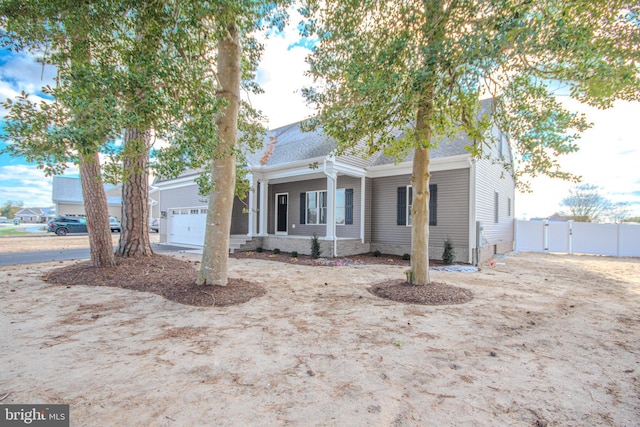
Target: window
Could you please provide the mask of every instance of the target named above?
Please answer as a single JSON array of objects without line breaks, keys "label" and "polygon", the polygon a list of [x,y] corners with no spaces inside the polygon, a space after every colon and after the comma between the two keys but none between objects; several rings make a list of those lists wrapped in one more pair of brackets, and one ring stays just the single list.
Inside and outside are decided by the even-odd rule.
[{"label": "window", "polygon": [[508,198],[507,207],[507,216],[510,217],[511,217],[512,213],[512,202],[511,198]]},{"label": "window", "polygon": [[301,202],[305,208],[301,210],[301,216],[300,220],[301,224],[326,224],[327,210],[327,196],[326,191],[315,191],[311,192],[301,193]]},{"label": "window", "polygon": [[[411,185],[397,188],[397,225],[405,225],[409,226],[412,224],[411,211],[413,203],[412,186]],[[430,194],[429,205],[429,226],[437,226],[437,185],[432,183],[429,187]]]},{"label": "window", "polygon": [[494,194],[494,222],[497,223],[499,222],[499,193],[496,191]]},{"label": "window", "polygon": [[[316,225],[327,224],[328,206],[328,196],[327,191],[310,191],[312,192],[300,193],[300,224]],[[335,208],[335,221],[337,225],[353,224],[353,189],[336,189]]]}]

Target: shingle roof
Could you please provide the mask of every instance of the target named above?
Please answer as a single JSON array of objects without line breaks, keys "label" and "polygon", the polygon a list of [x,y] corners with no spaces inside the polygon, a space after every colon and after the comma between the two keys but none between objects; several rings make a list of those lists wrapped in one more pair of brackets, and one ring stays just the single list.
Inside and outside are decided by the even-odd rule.
[{"label": "shingle roof", "polygon": [[[304,132],[301,128],[304,120],[267,131],[263,140],[263,146],[254,153],[248,153],[245,158],[252,167],[270,167],[309,160],[320,157],[330,156],[337,144],[320,129],[310,132]],[[465,133],[460,132],[456,138],[440,141],[437,146],[430,151],[431,158],[440,158],[467,154],[465,146],[471,144]],[[363,168],[390,164],[394,164],[394,159],[379,152],[369,157],[348,152],[337,157],[338,161],[354,166]],[[482,101],[479,114],[486,114],[490,112],[493,100],[489,99]],[[359,141],[356,147],[358,152],[367,153],[365,141]],[[199,172],[191,170],[184,172],[181,176],[187,176]],[[413,160],[413,150],[403,160],[408,161]],[[402,132],[396,131],[398,137],[402,137]],[[158,177],[157,182],[165,180]]]},{"label": "shingle roof", "polygon": [[325,156],[329,155],[336,145],[325,135],[319,131],[309,132],[303,132],[301,128],[302,122],[298,122],[268,131],[265,136],[263,148],[260,150],[261,158],[271,141],[275,140],[275,145],[272,144],[273,148],[273,152],[269,155],[265,162],[252,162],[254,166],[272,166]]},{"label": "shingle roof", "polygon": [[[273,166],[291,162],[302,161],[330,155],[335,147],[335,142],[320,131],[310,132],[303,132],[301,128],[302,121],[269,131],[266,135],[263,148],[248,161],[254,166]],[[464,147],[470,143],[466,135],[461,133],[458,137],[452,140],[442,141],[436,147],[431,150],[431,157],[435,158],[453,156],[467,153]],[[368,158],[364,158],[356,154],[347,153],[337,158],[346,163],[361,167],[376,166],[394,163],[392,158],[380,152]],[[261,158],[271,143],[273,150],[266,162]],[[403,159],[410,162],[413,158],[413,152],[411,152]],[[403,136],[399,132],[398,137]],[[262,159],[261,163],[258,159]]]}]

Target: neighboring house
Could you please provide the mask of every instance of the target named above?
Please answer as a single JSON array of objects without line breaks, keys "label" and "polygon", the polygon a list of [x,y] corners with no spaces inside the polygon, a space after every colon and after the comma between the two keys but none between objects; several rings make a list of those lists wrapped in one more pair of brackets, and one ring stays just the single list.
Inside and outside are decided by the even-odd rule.
[{"label": "neighboring house", "polygon": [[23,208],[18,211],[14,216],[14,218],[18,218],[21,223],[44,223],[56,216],[55,215],[55,209],[52,207],[45,208]]},{"label": "neighboring house", "polygon": [[[411,252],[411,188],[412,156],[397,164],[380,152],[366,159],[352,155],[332,156],[334,145],[322,132],[303,133],[299,122],[267,132],[264,149],[248,158],[249,179],[251,190],[245,202],[235,197],[231,229],[233,248],[246,250],[260,247],[310,254],[310,237],[315,234],[320,237],[323,256],[340,256],[377,251],[400,255]],[[430,258],[440,259],[448,235],[453,239],[458,261],[471,263],[514,250],[514,225],[513,208],[515,189],[514,181],[496,162],[489,159],[475,159],[463,148],[469,142],[462,137],[439,145],[431,151]],[[165,180],[159,178],[153,183],[160,210],[160,242],[171,244],[203,245],[208,200],[199,195],[194,179],[198,173],[190,171],[175,179]],[[499,144],[491,149],[491,158],[512,159],[509,146],[498,133]]]},{"label": "neighboring house", "polygon": [[[76,177],[54,176],[53,181],[52,197],[57,215],[62,215],[85,216],[85,211],[80,178]],[[115,186],[110,184],[105,184],[104,186],[107,197],[107,202],[109,215],[121,219],[122,194],[122,185]]]},{"label": "neighboring house", "polygon": [[573,219],[571,216],[564,216],[557,212],[552,215],[548,217],[544,218],[531,218],[530,221],[541,221],[562,222],[566,222]]}]

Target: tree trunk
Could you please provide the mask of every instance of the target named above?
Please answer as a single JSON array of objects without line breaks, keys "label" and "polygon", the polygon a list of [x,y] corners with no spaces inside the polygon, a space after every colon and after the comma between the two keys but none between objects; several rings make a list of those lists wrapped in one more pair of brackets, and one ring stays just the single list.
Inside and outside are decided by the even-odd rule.
[{"label": "tree trunk", "polygon": [[425,106],[420,106],[417,115],[416,131],[417,147],[414,153],[412,179],[412,203],[411,216],[412,220],[411,231],[412,242],[411,253],[411,269],[413,276],[413,285],[426,285],[430,283],[429,268],[429,203],[430,195],[429,190],[430,174],[429,170],[431,133],[430,123],[431,113],[431,105],[428,101]]},{"label": "tree trunk", "polygon": [[80,155],[79,166],[81,181],[82,192],[84,203],[89,240],[91,262],[94,267],[107,268],[114,267],[115,263],[112,239],[109,223],[109,215],[106,195],[102,179],[99,156],[97,152],[90,155]]},{"label": "tree trunk", "polygon": [[121,232],[118,248],[116,254],[123,257],[148,256],[153,254],[150,243],[149,232],[149,177],[148,172],[150,141],[150,133],[136,128],[126,129],[124,141],[123,178]]},{"label": "tree trunk", "polygon": [[212,162],[212,176],[214,187],[209,199],[205,237],[201,267],[197,281],[199,285],[214,285],[227,286],[228,257],[233,203],[235,191],[236,160],[235,153],[237,137],[237,124],[239,108],[241,68],[240,62],[241,52],[237,26],[233,23],[227,26],[228,33],[225,38],[219,41],[218,50],[218,77],[221,87],[219,95],[227,100],[228,104],[216,119],[218,142]]}]

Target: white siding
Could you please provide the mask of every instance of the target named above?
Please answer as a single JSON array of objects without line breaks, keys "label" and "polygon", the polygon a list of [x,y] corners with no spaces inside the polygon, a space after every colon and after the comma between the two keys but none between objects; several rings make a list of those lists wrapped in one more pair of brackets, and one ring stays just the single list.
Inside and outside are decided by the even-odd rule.
[{"label": "white siding", "polygon": [[[515,185],[511,176],[506,172],[501,164],[495,162],[490,159],[483,158],[476,161],[476,192],[475,207],[476,211],[475,220],[483,223],[484,231],[484,237],[481,244],[482,260],[496,253],[503,253],[513,250],[514,240],[514,225],[513,206],[515,198]],[[498,222],[495,222],[495,195],[497,191],[499,201]],[[499,147],[493,147],[490,153],[491,158],[500,159]],[[510,160],[510,153],[507,143],[503,141],[503,152],[506,160]],[[472,242],[474,247],[476,242]]]}]

